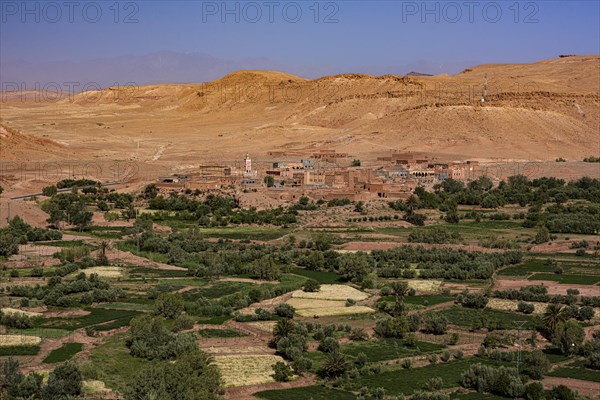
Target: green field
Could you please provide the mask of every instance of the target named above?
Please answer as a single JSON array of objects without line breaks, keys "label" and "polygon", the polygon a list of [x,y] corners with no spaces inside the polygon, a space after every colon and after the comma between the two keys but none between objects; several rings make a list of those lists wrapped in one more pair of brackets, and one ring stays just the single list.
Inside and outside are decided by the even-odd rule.
[{"label": "green field", "polygon": [[72,357],[83,349],[83,344],[79,343],[66,343],[60,348],[56,349],[49,353],[47,357],[43,361],[43,363],[57,363],[66,361],[72,358]]},{"label": "green field", "polygon": [[579,275],[557,274],[537,273],[527,279],[533,281],[544,280],[553,281],[562,284],[574,284],[589,285],[593,285],[600,282],[600,276]]},{"label": "green field", "polygon": [[188,276],[188,271],[182,270],[168,270],[152,268],[142,267],[134,267],[127,269],[127,271],[130,277],[136,277],[136,276],[148,278],[150,277],[165,278],[175,278],[180,277],[182,278]]},{"label": "green field", "polygon": [[40,346],[10,346],[8,347],[0,347],[0,356],[16,356],[37,355],[40,350]]},{"label": "green field", "polygon": [[132,318],[140,314],[140,312],[131,310],[118,310],[98,308],[86,308],[85,310],[90,311],[90,314],[82,317],[74,318],[50,318],[42,322],[42,327],[49,327],[59,329],[64,329],[70,331],[91,326],[118,320],[122,323],[120,326],[127,325]]},{"label": "green field", "polygon": [[[440,377],[443,381],[443,388],[447,388],[460,386],[461,377],[463,372],[468,369],[471,364],[480,362],[483,360],[476,357],[472,357],[459,360],[450,361],[445,363],[431,364],[423,367],[410,369],[392,369],[373,375],[364,376],[350,383],[350,387],[356,390],[364,386],[372,388],[383,387],[388,395],[411,395],[414,391],[424,389],[427,382],[433,377]],[[486,360],[485,364],[495,364],[490,360]]]},{"label": "green field", "polygon": [[291,272],[295,274],[303,276],[317,281],[322,284],[333,284],[341,282],[341,276],[334,272],[322,271],[315,271],[309,270],[302,268],[293,268]]},{"label": "green field", "polygon": [[117,302],[113,303],[105,303],[97,305],[96,308],[107,309],[125,310],[146,311],[151,311],[155,308],[153,304],[128,303],[125,302]]},{"label": "green field", "polygon": [[108,387],[122,391],[127,388],[137,374],[145,367],[152,363],[147,360],[134,357],[129,354],[129,349],[125,346],[125,341],[127,334],[117,334],[107,338],[98,346],[91,351],[90,360],[93,368],[99,379],[105,382]]},{"label": "green field", "polygon": [[200,228],[200,234],[206,237],[215,238],[220,238],[238,240],[244,239],[262,241],[271,241],[282,237],[288,234],[290,230],[277,227],[249,226],[233,226],[235,227],[212,228]]},{"label": "green field", "polygon": [[234,329],[202,329],[198,331],[198,335],[203,338],[226,338],[243,337],[248,335],[238,330]]},{"label": "green field", "polygon": [[350,393],[339,390],[314,385],[314,386],[282,390],[271,390],[255,393],[254,395],[260,399],[273,400],[310,400],[308,399],[317,400],[356,400],[356,396]]},{"label": "green field", "polygon": [[423,295],[419,296],[408,296],[404,298],[404,302],[407,304],[419,305],[426,306],[430,306],[452,301],[455,300],[455,296],[433,295]]},{"label": "green field", "polygon": [[465,327],[469,327],[483,320],[496,325],[497,329],[513,329],[514,327],[513,321],[526,321],[530,322],[533,318],[529,315],[525,315],[516,313],[488,309],[478,310],[470,309],[459,306],[454,306],[435,312],[446,317],[450,324]]},{"label": "green field", "polygon": [[[341,345],[341,351],[352,358],[356,358],[359,353],[364,353],[367,357],[367,362],[375,362],[391,360],[422,354],[440,352],[445,346],[430,342],[418,341],[414,347],[410,347],[406,345],[404,340],[396,339],[378,339],[362,342],[354,342],[347,344]],[[318,351],[313,352],[309,352],[308,356],[314,362],[314,371],[318,368],[325,359],[325,353]]]},{"label": "green field", "polygon": [[44,328],[37,328],[23,329],[9,328],[8,331],[9,334],[16,334],[30,336],[38,336],[42,338],[61,338],[73,333],[69,330],[62,329]]},{"label": "green field", "polygon": [[533,259],[518,265],[508,267],[503,269],[498,272],[498,275],[505,276],[526,277],[536,272],[542,272],[553,273],[556,267],[545,264],[543,260]]},{"label": "green field", "polygon": [[412,347],[406,346],[405,341],[397,339],[382,339],[380,340],[373,340],[365,342],[355,342],[342,346],[342,351],[350,356],[355,357],[360,353],[366,353],[369,362],[381,361],[400,358],[417,354],[436,352],[441,351],[445,346],[438,344],[429,342],[417,341],[416,346]]},{"label": "green field", "polygon": [[547,374],[547,376],[568,378],[577,379],[600,383],[600,370],[594,370],[586,368],[582,366],[565,366],[552,371]]},{"label": "green field", "polygon": [[183,295],[184,299],[189,300],[194,300],[199,297],[204,297],[210,299],[215,299],[249,289],[256,286],[256,284],[247,282],[231,282],[227,281],[225,282],[218,282],[210,286],[185,292]]}]

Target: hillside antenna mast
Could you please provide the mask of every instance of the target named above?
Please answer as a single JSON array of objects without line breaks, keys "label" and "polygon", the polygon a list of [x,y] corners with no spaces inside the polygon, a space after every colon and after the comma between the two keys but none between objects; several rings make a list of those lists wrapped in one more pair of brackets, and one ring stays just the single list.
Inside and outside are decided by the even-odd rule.
[{"label": "hillside antenna mast", "polygon": [[524,327],[527,322],[528,321],[514,321],[513,323],[517,326],[518,334],[518,347],[516,365],[517,363],[517,372],[519,371],[521,360],[522,340],[521,335],[521,331]]},{"label": "hillside antenna mast", "polygon": [[482,103],[486,101],[486,98],[488,94],[488,77],[486,72],[484,75],[484,81],[483,92],[481,101]]}]

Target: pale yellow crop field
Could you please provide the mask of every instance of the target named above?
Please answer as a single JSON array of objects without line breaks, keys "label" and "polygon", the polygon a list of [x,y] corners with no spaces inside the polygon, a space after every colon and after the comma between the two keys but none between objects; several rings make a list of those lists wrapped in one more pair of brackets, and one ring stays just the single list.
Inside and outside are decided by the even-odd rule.
[{"label": "pale yellow crop field", "polygon": [[37,317],[41,317],[44,315],[41,313],[28,311],[12,308],[6,307],[8,308],[2,308],[2,313],[7,314],[5,315],[18,314],[24,314],[30,317],[36,318]]},{"label": "pale yellow crop field", "polygon": [[331,285],[321,285],[319,291],[315,292],[305,292],[301,290],[294,291],[292,294],[292,298],[314,299],[319,300],[338,300],[345,301],[348,299],[352,299],[356,301],[366,300],[369,296],[368,294],[352,287],[345,285],[329,284]]},{"label": "pale yellow crop field", "polygon": [[0,335],[0,347],[22,346],[26,346],[39,345],[43,339],[37,336],[15,335]]},{"label": "pale yellow crop field", "polygon": [[272,332],[276,324],[276,321],[254,321],[256,322],[251,322],[245,323],[248,325],[255,328],[265,332]]},{"label": "pale yellow crop field", "polygon": [[357,305],[346,307],[345,301],[337,300],[324,300],[316,299],[292,298],[286,302],[295,308],[298,315],[304,317],[345,315],[354,314],[361,314],[374,312],[374,310],[365,306],[357,306]]},{"label": "pale yellow crop field", "polygon": [[217,356],[234,355],[239,355],[262,354],[269,355],[275,352],[269,348],[265,346],[256,346],[234,347],[228,346],[226,343],[222,346],[203,346],[203,342],[200,342],[200,347],[201,345],[203,351],[209,354]]},{"label": "pale yellow crop field", "polygon": [[331,316],[345,315],[360,314],[365,314],[374,312],[374,309],[364,306],[354,306],[348,307],[342,306],[340,307],[332,307],[310,308],[301,309],[297,310],[297,314],[304,317],[312,317],[316,316],[320,317]]},{"label": "pale yellow crop field", "polygon": [[220,371],[225,387],[234,387],[256,385],[276,382],[272,376],[274,373],[272,365],[279,361],[284,361],[283,358],[275,355],[226,355],[222,356],[213,356],[214,363]]},{"label": "pale yellow crop field", "polygon": [[119,278],[124,276],[123,268],[111,266],[100,266],[94,267],[84,269],[75,273],[76,274],[83,272],[88,276],[92,274],[96,274],[102,278]]},{"label": "pale yellow crop field", "polygon": [[313,308],[322,308],[341,307],[345,307],[345,301],[339,300],[327,300],[315,299],[295,298],[291,298],[286,302],[291,305],[298,310],[300,309]]},{"label": "pale yellow crop field", "polygon": [[439,290],[442,283],[442,281],[438,280],[430,280],[412,279],[408,279],[407,282],[409,286],[417,291],[428,292],[435,292]]}]

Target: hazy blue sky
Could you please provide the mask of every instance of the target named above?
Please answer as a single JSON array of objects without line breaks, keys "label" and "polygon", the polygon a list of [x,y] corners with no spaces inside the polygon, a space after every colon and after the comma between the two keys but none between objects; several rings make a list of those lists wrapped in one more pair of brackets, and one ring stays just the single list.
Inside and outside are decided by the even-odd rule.
[{"label": "hazy blue sky", "polygon": [[[405,65],[423,60],[434,63],[471,62],[530,62],[567,53],[582,54],[600,53],[600,1],[459,1],[455,2],[357,1],[258,1],[254,2],[158,1],[119,2],[117,14],[113,1],[79,2],[70,15],[68,2],[28,1],[24,10],[23,1],[2,1],[0,58],[3,63],[16,60],[43,62],[51,60],[80,60],[129,55],[141,55],[165,50],[184,53],[195,52],[204,53],[221,59],[234,60],[263,57],[275,63],[289,65],[332,66],[350,69],[365,66],[386,66]],[[224,15],[224,7],[234,12]]]}]

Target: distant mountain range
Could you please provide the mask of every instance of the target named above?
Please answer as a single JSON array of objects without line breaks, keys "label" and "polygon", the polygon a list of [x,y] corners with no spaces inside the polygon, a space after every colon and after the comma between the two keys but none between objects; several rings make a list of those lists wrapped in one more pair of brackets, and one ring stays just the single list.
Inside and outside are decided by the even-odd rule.
[{"label": "distant mountain range", "polygon": [[[345,73],[364,73],[374,75],[405,75],[412,71],[419,71],[418,75],[437,74],[455,74],[478,62],[472,61],[445,63],[436,63],[423,60],[404,65],[392,66],[367,65],[355,68],[326,65],[292,65],[280,63],[264,57],[239,60],[226,60],[202,53],[184,53],[165,51],[142,55],[129,55],[78,61],[69,60],[38,62],[31,62],[24,60],[5,61],[0,63],[0,73],[3,90],[10,89],[14,84],[25,85],[25,89],[36,89],[36,84],[43,89],[56,82],[62,89],[80,91],[89,83],[88,89],[93,89],[96,84],[101,87],[130,84],[141,85],[167,83],[191,83],[212,81],[229,73],[240,70],[276,70],[285,71],[306,78],[316,78],[321,76]],[[80,84],[75,86],[72,82]]]}]

